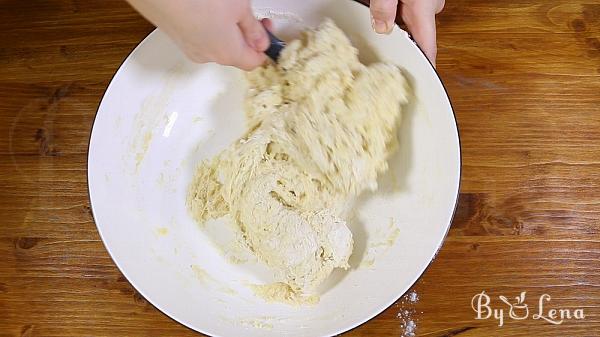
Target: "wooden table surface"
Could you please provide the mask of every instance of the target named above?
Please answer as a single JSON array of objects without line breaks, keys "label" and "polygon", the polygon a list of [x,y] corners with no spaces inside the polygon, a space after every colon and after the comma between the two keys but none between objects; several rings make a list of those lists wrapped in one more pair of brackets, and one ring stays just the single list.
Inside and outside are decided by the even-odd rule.
[{"label": "wooden table surface", "polygon": [[[420,336],[600,336],[600,0],[512,1],[449,0],[438,20],[439,59],[437,67],[451,97],[460,129],[463,161],[462,185],[457,213],[448,236],[438,256],[413,288],[418,294],[419,302],[403,301],[346,335],[351,336],[400,336],[406,331],[397,315],[409,309]],[[0,336],[193,336],[197,334],[162,314],[137,293],[117,269],[102,244],[93,221],[87,194],[86,161],[88,141],[97,106],[112,76],[130,50],[154,28],[120,0],[104,1],[64,0],[2,0],[0,10]],[[538,311],[541,294],[551,295],[542,308],[546,318],[550,309],[583,309],[585,319],[570,319],[556,325],[531,316]],[[505,310],[502,328],[494,318],[476,320],[471,298],[484,291],[491,296],[491,308]],[[512,300],[524,290],[531,314],[524,320],[511,319],[500,294]]]}]

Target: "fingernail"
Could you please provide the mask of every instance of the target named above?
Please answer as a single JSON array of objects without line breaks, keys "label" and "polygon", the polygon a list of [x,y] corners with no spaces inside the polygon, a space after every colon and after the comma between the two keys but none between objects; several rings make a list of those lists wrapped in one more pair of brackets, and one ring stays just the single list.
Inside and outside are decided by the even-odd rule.
[{"label": "fingernail", "polygon": [[375,31],[376,32],[382,34],[388,34],[391,32],[392,24],[378,19],[372,18],[372,26]]}]

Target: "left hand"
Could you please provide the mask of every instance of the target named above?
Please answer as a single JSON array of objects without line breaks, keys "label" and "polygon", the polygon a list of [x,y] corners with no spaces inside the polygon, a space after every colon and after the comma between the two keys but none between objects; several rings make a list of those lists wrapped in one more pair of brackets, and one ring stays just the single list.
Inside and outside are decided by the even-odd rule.
[{"label": "left hand", "polygon": [[[444,8],[445,0],[400,0],[400,6],[401,16],[412,36],[416,42],[434,66],[437,53],[435,16]],[[379,33],[388,33],[392,30],[394,23],[399,0],[370,0],[370,6],[373,29]]]}]

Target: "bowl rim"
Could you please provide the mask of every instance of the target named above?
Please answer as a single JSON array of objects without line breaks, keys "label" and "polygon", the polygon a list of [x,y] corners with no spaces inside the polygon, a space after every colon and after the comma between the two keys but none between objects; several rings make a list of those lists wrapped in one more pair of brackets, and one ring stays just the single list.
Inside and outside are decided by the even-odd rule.
[{"label": "bowl rim", "polygon": [[[86,160],[86,179],[89,205],[91,210],[91,215],[102,242],[111,259],[119,271],[125,278],[129,284],[155,308],[170,319],[195,332],[198,332],[210,336],[218,337],[219,335],[202,329],[190,326],[191,325],[175,317],[168,310],[164,309],[158,304],[153,301],[132,282],[125,271],[115,258],[107,244],[101,229],[96,220],[94,208],[92,201],[90,182],[90,151],[93,132],[101,105],[115,78],[119,75],[123,68],[124,63],[131,57],[133,53],[150,39],[159,29],[155,27],[123,58],[104,91],[96,109],[93,120],[88,139],[88,146]],[[404,292],[399,294],[392,302],[386,305],[380,310],[366,316],[363,320],[335,333],[335,335],[345,333],[353,330],[367,323],[380,314],[388,309],[410,290],[429,268],[444,244],[454,221],[459,201],[462,181],[462,147],[459,127],[454,108],[447,89],[442,80],[436,68],[426,56],[421,47],[417,44],[409,33],[405,31],[411,41],[417,48],[423,58],[427,61],[434,72],[438,81],[441,85],[448,100],[455,124],[458,149],[458,181],[453,209],[446,230],[440,243],[425,267],[419,275],[411,282],[411,286]],[[367,7],[368,5],[359,0],[349,0]],[[396,21],[395,26],[401,30],[404,31]]]}]

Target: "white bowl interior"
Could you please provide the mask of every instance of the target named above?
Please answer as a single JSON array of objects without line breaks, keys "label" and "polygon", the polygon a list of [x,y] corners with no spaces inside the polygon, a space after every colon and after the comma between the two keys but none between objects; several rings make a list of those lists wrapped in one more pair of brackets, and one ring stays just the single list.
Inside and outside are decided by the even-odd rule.
[{"label": "white bowl interior", "polygon": [[[413,284],[431,261],[441,244],[449,227],[457,199],[460,173],[460,150],[455,120],[447,95],[434,70],[405,32],[396,27],[391,35],[378,35],[372,32],[368,10],[364,5],[345,0],[273,1],[253,2],[256,15],[274,18],[277,34],[289,40],[305,27],[315,27],[326,17],[331,17],[351,38],[360,51],[362,60],[369,62],[379,59],[392,62],[404,68],[411,82],[415,97],[404,113],[399,134],[401,147],[391,160],[391,171],[381,178],[379,192],[361,197],[350,224],[356,241],[349,271],[336,270],[323,287],[320,304],[310,307],[296,307],[265,302],[254,296],[248,285],[271,282],[270,273],[248,253],[231,244],[237,234],[226,220],[212,221],[202,228],[188,214],[185,202],[187,188],[197,164],[222,150],[241,135],[245,128],[242,106],[245,86],[242,71],[212,64],[198,65],[188,62],[162,32],[156,30],[136,48],[116,74],[102,101],[93,127],[89,157],[89,189],[94,215],[100,234],[116,264],[132,284],[155,306],[186,326],[211,335],[230,336],[316,336],[337,334],[363,323],[389,306]],[[231,258],[246,261],[241,263],[230,263]]]}]

